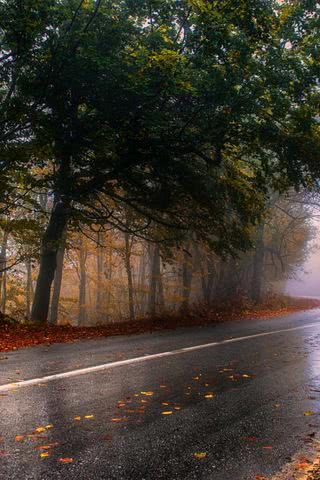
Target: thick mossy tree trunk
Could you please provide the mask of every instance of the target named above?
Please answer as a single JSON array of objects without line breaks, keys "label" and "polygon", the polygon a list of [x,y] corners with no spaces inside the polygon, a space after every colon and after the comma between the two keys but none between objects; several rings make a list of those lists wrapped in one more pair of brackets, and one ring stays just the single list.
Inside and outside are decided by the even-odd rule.
[{"label": "thick mossy tree trunk", "polygon": [[253,262],[253,269],[251,289],[251,299],[256,303],[260,303],[262,300],[263,280],[264,266],[265,251],[264,244],[264,224],[260,224],[257,229],[257,232],[255,246],[255,250]]},{"label": "thick mossy tree trunk", "polygon": [[64,255],[65,257],[66,239],[67,233],[65,229],[57,254],[56,261],[56,268],[54,276],[53,289],[50,309],[49,322],[50,325],[57,325],[58,321],[58,314],[59,304],[61,289],[63,273]]},{"label": "thick mossy tree trunk", "polygon": [[57,255],[69,217],[69,209],[70,205],[68,199],[56,195],[49,222],[43,237],[41,249],[40,266],[35,291],[31,316],[31,321],[42,324],[47,322],[50,300],[51,287],[54,277],[57,261]]}]

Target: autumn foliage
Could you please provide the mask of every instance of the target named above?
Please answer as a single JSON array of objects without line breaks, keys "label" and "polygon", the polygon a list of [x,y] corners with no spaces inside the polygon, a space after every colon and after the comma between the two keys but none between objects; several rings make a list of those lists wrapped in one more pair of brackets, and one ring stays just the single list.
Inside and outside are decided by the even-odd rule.
[{"label": "autumn foliage", "polygon": [[307,309],[320,307],[320,301],[312,299],[281,297],[270,297],[262,304],[257,307],[245,301],[241,301],[211,309],[199,306],[182,314],[178,313],[137,320],[133,322],[125,322],[93,327],[74,327],[69,325],[61,326],[41,326],[30,324],[21,324],[8,317],[2,317],[0,324],[0,351],[9,351],[31,346],[44,344],[48,345],[56,343],[68,343],[83,340],[120,335],[128,335],[174,329],[181,327],[189,327],[209,325],[232,320],[233,321],[248,319],[262,318],[266,319]]}]

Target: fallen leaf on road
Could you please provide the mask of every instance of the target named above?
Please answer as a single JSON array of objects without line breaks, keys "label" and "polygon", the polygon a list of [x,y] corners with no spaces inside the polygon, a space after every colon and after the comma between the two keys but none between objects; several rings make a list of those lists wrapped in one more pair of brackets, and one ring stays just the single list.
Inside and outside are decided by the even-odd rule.
[{"label": "fallen leaf on road", "polygon": [[304,416],[310,416],[314,415],[314,412],[310,411],[305,411],[304,414]]},{"label": "fallen leaf on road", "polygon": [[61,463],[62,463],[66,464],[71,463],[73,462],[73,458],[60,458],[57,460]]},{"label": "fallen leaf on road", "polygon": [[40,454],[41,459],[42,458],[49,457],[49,453],[47,452],[43,452],[41,453]]},{"label": "fallen leaf on road", "polygon": [[75,415],[74,420],[79,421],[81,420],[81,417],[80,416],[76,416]]},{"label": "fallen leaf on road", "polygon": [[264,446],[261,448],[265,449],[269,449],[269,450],[273,448],[272,446],[266,445],[268,446]]},{"label": "fallen leaf on road", "polygon": [[208,392],[204,395],[206,399],[210,399],[214,398],[215,394],[212,392]]},{"label": "fallen leaf on road", "polygon": [[194,455],[193,456],[197,459],[204,459],[208,454],[205,452],[196,452],[192,454]]},{"label": "fallen leaf on road", "polygon": [[19,442],[23,440],[24,438],[24,436],[22,435],[16,435],[15,440],[17,442]]},{"label": "fallen leaf on road", "polygon": [[28,434],[27,437],[28,439],[37,440],[47,440],[48,438],[48,436],[46,435],[38,435],[35,433],[31,434]]},{"label": "fallen leaf on road", "polygon": [[84,418],[86,419],[90,419],[94,418],[94,415],[85,415]]},{"label": "fallen leaf on road", "polygon": [[242,377],[245,378],[250,378],[250,375],[246,374],[243,374]]},{"label": "fallen leaf on road", "polygon": [[160,413],[163,415],[170,415],[174,412],[170,411],[164,411]]},{"label": "fallen leaf on road", "polygon": [[42,445],[36,446],[33,448],[40,450],[48,450],[59,445],[58,441],[47,445]]},{"label": "fallen leaf on road", "polygon": [[47,431],[46,430],[46,428],[44,427],[39,427],[35,429],[35,432],[40,433]]},{"label": "fallen leaf on road", "polygon": [[44,428],[49,429],[53,428],[53,424],[47,424],[49,425],[45,425],[47,426]]},{"label": "fallen leaf on road", "polygon": [[147,396],[152,396],[153,394],[153,392],[151,391],[145,391],[147,392],[143,391],[142,390],[141,394]]}]

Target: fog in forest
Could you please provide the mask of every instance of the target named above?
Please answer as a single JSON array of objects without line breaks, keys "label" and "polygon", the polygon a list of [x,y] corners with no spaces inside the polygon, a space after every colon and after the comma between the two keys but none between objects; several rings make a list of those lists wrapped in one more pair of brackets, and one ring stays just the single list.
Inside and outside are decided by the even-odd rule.
[{"label": "fog in forest", "polygon": [[293,296],[305,296],[320,297],[320,220],[313,221],[316,232],[313,240],[310,241],[310,252],[302,266],[298,268],[293,277],[288,280],[286,287],[286,293]]}]

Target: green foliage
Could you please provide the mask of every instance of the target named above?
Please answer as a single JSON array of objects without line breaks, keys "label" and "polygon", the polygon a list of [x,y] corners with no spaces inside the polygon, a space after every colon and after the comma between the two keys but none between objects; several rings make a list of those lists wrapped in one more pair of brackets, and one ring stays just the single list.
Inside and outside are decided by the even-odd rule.
[{"label": "green foliage", "polygon": [[[51,1],[27,0],[21,9],[18,0],[7,0],[1,3],[0,22],[1,53],[8,57],[4,61],[2,108],[5,121],[14,143],[3,142],[0,153],[7,171],[20,171],[26,182],[34,188],[46,188],[71,202],[73,217],[80,220],[91,207],[90,221],[108,219],[118,226],[125,207],[133,208],[143,217],[177,231],[194,231],[220,253],[247,248],[250,243],[250,227],[262,214],[264,201],[270,186],[282,190],[291,185],[310,184],[319,176],[319,128],[316,117],[319,99],[316,78],[319,73],[319,13],[316,1],[282,3],[265,0],[238,1],[170,0],[149,2],[141,0],[95,2],[91,0]],[[30,166],[37,169],[36,180],[26,174]]]}]

